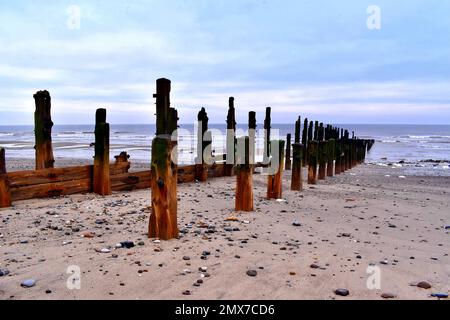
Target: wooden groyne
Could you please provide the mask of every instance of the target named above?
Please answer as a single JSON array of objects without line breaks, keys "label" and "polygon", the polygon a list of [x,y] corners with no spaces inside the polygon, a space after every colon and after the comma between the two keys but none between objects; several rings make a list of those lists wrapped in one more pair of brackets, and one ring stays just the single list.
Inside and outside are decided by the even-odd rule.
[{"label": "wooden groyne", "polygon": [[303,166],[307,168],[307,184],[313,184],[342,173],[364,162],[366,155],[374,145],[374,140],[360,139],[346,129],[304,118],[302,130],[302,117],[298,117],[294,125],[294,140],[292,144],[290,132],[284,140],[271,140],[271,107],[266,108],[264,124],[263,162],[255,163],[256,147],[256,112],[250,111],[248,117],[248,136],[236,137],[235,99],[231,96],[228,101],[226,155],[214,155],[212,149],[212,137],[208,125],[209,119],[205,108],[201,108],[198,114],[197,149],[196,163],[192,165],[178,166],[176,161],[178,117],[178,111],[170,105],[171,82],[167,79],[158,79],[156,83],[156,134],[152,142],[151,170],[130,173],[130,156],[125,151],[116,156],[114,162],[110,164],[110,126],[106,119],[107,113],[106,109],[97,109],[95,117],[95,125],[94,160],[92,165],[59,168],[55,168],[52,144],[51,98],[49,91],[39,91],[34,96],[36,108],[35,115],[35,132],[36,170],[6,172],[6,150],[0,147],[0,208],[10,207],[14,201],[38,198],[55,197],[80,193],[96,193],[105,197],[116,191],[127,191],[150,188],[151,192],[152,213],[149,218],[149,237],[164,239],[172,239],[178,237],[177,216],[177,184],[197,181],[205,183],[208,179],[236,175],[236,186],[235,211],[254,211],[253,176],[256,168],[260,168],[267,176],[267,199],[282,199],[283,187],[283,170],[291,170],[291,190],[301,192],[303,188]]}]

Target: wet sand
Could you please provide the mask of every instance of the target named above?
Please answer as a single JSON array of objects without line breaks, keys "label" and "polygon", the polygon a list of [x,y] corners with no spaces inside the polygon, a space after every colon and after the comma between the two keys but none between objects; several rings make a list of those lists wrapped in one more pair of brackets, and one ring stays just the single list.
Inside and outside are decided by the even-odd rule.
[{"label": "wet sand", "polygon": [[[0,270],[8,270],[10,274],[0,277],[0,299],[334,299],[382,299],[382,293],[390,293],[398,299],[435,299],[428,296],[436,292],[448,293],[450,289],[450,231],[444,227],[450,225],[450,177],[407,176],[402,168],[361,165],[339,176],[322,181],[315,186],[306,185],[303,193],[289,191],[290,171],[285,172],[283,201],[265,200],[267,176],[254,175],[256,212],[250,213],[233,212],[235,177],[212,179],[203,184],[193,183],[182,184],[178,186],[180,239],[158,242],[147,238],[150,197],[150,190],[114,193],[111,197],[102,197],[91,194],[16,202],[12,208],[0,210]],[[379,266],[381,273],[381,289],[367,289],[368,270],[369,265]],[[67,289],[68,266],[78,266],[81,271],[81,289]],[[135,246],[131,248],[115,248],[116,243],[133,240]],[[21,288],[21,281],[32,279],[37,282],[30,288]],[[333,293],[339,288],[348,289],[350,293],[346,298]],[[432,289],[423,289],[413,285],[421,281],[429,283]],[[256,271],[256,276],[248,276],[248,270]]]}]

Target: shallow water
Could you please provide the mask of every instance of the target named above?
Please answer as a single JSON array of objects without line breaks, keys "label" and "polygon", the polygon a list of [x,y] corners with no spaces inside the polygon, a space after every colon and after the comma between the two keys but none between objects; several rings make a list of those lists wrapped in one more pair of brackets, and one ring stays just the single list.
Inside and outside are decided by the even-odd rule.
[{"label": "shallow water", "polygon": [[[421,172],[425,174],[450,174],[449,166],[450,154],[450,125],[349,125],[340,126],[355,132],[356,137],[371,139],[375,139],[376,143],[367,157],[366,162],[382,165],[389,165],[400,162],[415,172]],[[151,156],[151,141],[154,135],[155,125],[111,125],[111,156],[116,155],[123,151],[127,151],[131,156],[132,161],[149,161]],[[94,127],[90,125],[55,125],[53,129],[53,139],[55,158],[92,159],[94,150],[90,145],[94,140]],[[0,146],[7,149],[7,157],[22,158],[34,158],[34,135],[32,126],[0,126]],[[179,158],[181,164],[194,163],[196,152],[196,127],[192,125],[181,125],[179,132]],[[216,154],[225,153],[226,131],[226,124],[214,124],[209,126],[213,133],[213,148]],[[294,134],[294,126],[285,124],[272,124],[272,139],[285,138],[287,133]],[[257,130],[257,160],[262,159],[263,137],[263,130]],[[246,126],[238,126],[238,136],[246,134]],[[427,160],[442,161],[439,163],[427,162]],[[258,128],[264,127],[259,123]]]}]

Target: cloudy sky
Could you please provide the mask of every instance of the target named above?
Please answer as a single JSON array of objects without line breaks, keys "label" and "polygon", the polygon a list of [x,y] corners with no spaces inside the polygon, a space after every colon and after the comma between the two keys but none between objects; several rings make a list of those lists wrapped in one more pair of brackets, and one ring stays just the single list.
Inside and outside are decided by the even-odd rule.
[{"label": "cloudy sky", "polygon": [[[450,0],[371,0],[335,1],[219,0],[137,1],[99,0],[79,1],[28,0],[30,1],[0,1],[0,125],[32,124],[34,105],[33,92],[46,88],[52,95],[54,121],[59,124],[93,123],[95,108],[106,107],[110,123],[153,123],[155,80],[163,76],[172,80],[172,103],[179,111],[181,123],[193,123],[199,109],[205,106],[211,123],[224,123],[229,95],[235,97],[239,123],[246,121],[248,111],[255,110],[261,122],[265,106],[273,106],[273,122],[292,123],[297,115],[307,116],[331,123],[450,123]],[[381,29],[369,29],[366,23],[372,12],[367,10],[370,5],[378,5],[381,15]],[[79,29],[76,18],[78,8],[80,12]]]}]

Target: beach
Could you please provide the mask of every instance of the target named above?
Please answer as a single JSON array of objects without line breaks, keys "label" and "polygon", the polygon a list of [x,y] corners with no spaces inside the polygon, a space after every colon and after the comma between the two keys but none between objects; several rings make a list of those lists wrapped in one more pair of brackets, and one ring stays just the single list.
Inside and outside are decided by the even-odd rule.
[{"label": "beach", "polygon": [[[450,287],[449,230],[445,227],[450,225],[450,176],[436,176],[411,175],[408,168],[391,165],[362,164],[340,175],[319,182],[313,186],[305,184],[304,192],[289,191],[291,171],[285,171],[283,181],[283,200],[266,200],[267,176],[254,174],[255,212],[241,213],[234,212],[235,176],[211,179],[204,183],[178,184],[178,225],[181,231],[179,239],[160,241],[147,238],[151,193],[149,189],[129,192],[114,192],[112,196],[103,197],[92,194],[66,196],[59,198],[18,201],[10,208],[0,210],[0,270],[7,270],[8,274],[0,277],[0,299],[295,299],[383,299],[381,295],[397,299],[432,299],[430,293],[449,293]],[[369,278],[368,267],[379,267],[381,289],[369,289],[366,282]],[[79,288],[68,289],[67,282],[74,267],[81,272]],[[9,169],[24,169],[26,162],[8,159]],[[25,289],[20,283],[28,279],[35,280],[34,286]],[[350,293],[346,297],[335,295],[335,289],[347,289]],[[420,282],[427,282],[432,288],[426,289],[416,286]],[[132,240],[134,247],[127,243],[119,248],[116,244]],[[79,164],[68,160],[63,165]]]}]

